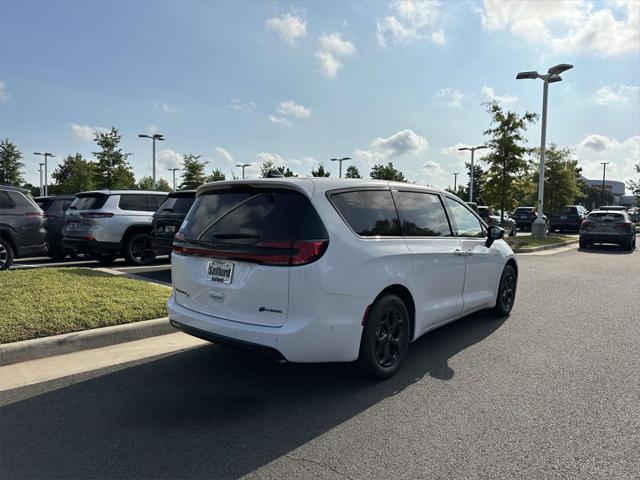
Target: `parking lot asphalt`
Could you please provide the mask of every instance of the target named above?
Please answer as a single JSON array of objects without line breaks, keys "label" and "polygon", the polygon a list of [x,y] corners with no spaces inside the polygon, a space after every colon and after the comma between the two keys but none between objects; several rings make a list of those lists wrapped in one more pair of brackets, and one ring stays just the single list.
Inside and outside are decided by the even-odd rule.
[{"label": "parking lot asphalt", "polygon": [[629,253],[615,247],[584,250],[573,249],[551,256],[519,256],[520,269],[517,301],[510,318],[498,318],[485,311],[433,331],[414,343],[400,373],[386,382],[374,383],[360,379],[349,365],[311,365],[279,364],[258,354],[207,345],[155,357],[0,393],[0,464],[3,478],[349,478],[640,478],[640,420],[640,251]]}]

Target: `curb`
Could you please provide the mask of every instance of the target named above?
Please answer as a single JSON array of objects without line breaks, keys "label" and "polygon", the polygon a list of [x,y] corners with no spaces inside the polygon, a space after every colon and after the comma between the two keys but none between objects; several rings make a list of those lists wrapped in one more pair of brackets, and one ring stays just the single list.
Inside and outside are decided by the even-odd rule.
[{"label": "curb", "polygon": [[517,249],[513,249],[513,253],[530,253],[557,248],[577,243],[580,241],[576,239],[557,243],[545,245],[537,247],[528,247]]},{"label": "curb", "polygon": [[169,322],[167,317],[119,325],[98,328],[82,331],[4,344],[0,344],[0,366],[6,365],[84,350],[112,345],[176,332]]}]

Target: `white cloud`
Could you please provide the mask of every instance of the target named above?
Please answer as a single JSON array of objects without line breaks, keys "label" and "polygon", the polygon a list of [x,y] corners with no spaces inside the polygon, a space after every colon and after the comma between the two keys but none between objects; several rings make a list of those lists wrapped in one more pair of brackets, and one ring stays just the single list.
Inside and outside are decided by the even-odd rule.
[{"label": "white cloud", "polygon": [[449,106],[457,108],[461,108],[464,95],[462,92],[447,87],[438,90],[433,96],[433,98],[442,100]]},{"label": "white cloud", "polygon": [[101,127],[94,127],[86,125],[82,125],[74,123],[70,123],[69,126],[72,136],[78,139],[86,141],[92,141],[94,138],[97,132],[105,131],[108,129]]},{"label": "white cloud", "polygon": [[386,160],[406,155],[415,155],[425,150],[428,146],[427,140],[410,129],[402,130],[386,138],[379,137],[371,142],[369,149],[355,149],[354,156],[369,163]]},{"label": "white cloud", "polygon": [[579,144],[575,146],[576,156],[583,171],[583,175],[590,179],[602,178],[602,166],[600,162],[611,162],[607,167],[607,177],[613,180],[626,181],[636,176],[634,165],[640,162],[640,135],[632,136],[621,142],[615,138],[597,134],[589,134]]},{"label": "white cloud", "polygon": [[310,117],[312,113],[312,109],[299,104],[292,100],[288,100],[280,103],[277,110],[280,114],[290,116],[294,116],[300,118],[306,118]]},{"label": "white cloud", "polygon": [[518,98],[512,95],[503,95],[501,96],[496,94],[494,89],[490,86],[482,86],[481,92],[488,100],[492,101],[496,101],[502,104],[507,104],[515,102]]},{"label": "white cloud", "polygon": [[0,81],[0,104],[9,100],[10,96],[7,89],[6,83],[2,81]]},{"label": "white cloud", "polygon": [[151,124],[147,126],[146,129],[149,134],[155,134],[160,133],[160,129],[158,126]]},{"label": "white cloud", "polygon": [[443,28],[437,28],[442,24],[441,3],[436,1],[397,0],[390,3],[391,15],[377,20],[377,38],[380,45],[385,48],[390,42],[407,44],[419,39],[430,39],[433,43],[442,45],[447,43]]},{"label": "white cloud", "polygon": [[156,159],[158,167],[158,171],[162,173],[170,168],[180,168],[183,158],[183,156],[177,152],[171,149],[164,149],[157,152]]},{"label": "white cloud", "polygon": [[618,104],[627,104],[633,102],[637,103],[640,95],[640,86],[631,86],[623,84],[615,86],[604,86],[597,90],[591,97],[591,101],[596,104],[606,106],[610,106]]},{"label": "white cloud", "polygon": [[279,117],[274,115],[269,114],[268,117],[271,122],[277,124],[279,124],[287,126],[291,126],[291,122],[287,119],[283,117]]},{"label": "white cloud", "polygon": [[172,113],[176,112],[175,108],[171,106],[166,102],[162,101],[155,101],[154,100],[153,105],[156,110],[164,111],[162,112]]},{"label": "white cloud", "polygon": [[[457,143],[457,144],[447,147],[442,148],[440,151],[441,154],[454,158],[458,162],[457,165],[460,166],[464,166],[464,162],[470,162],[470,152],[466,150],[461,151],[460,148],[469,147],[469,146],[462,143]],[[489,154],[489,149],[481,149],[474,152],[474,160],[478,160]]]},{"label": "white cloud", "polygon": [[335,32],[328,34],[324,34],[319,38],[320,50],[313,55],[319,60],[321,73],[330,78],[334,78],[343,66],[343,59],[356,54],[357,50],[353,43],[343,39],[340,34]]},{"label": "white cloud", "polygon": [[215,149],[215,153],[217,157],[229,163],[233,163],[234,161],[233,156],[225,149],[221,147],[216,147]]},{"label": "white cloud", "polygon": [[291,13],[287,13],[278,17],[274,17],[266,21],[266,28],[278,34],[280,38],[292,46],[294,47],[297,39],[305,36],[307,32],[307,24],[302,18]]},{"label": "white cloud", "polygon": [[581,53],[592,53],[601,57],[607,57],[640,52],[640,4],[636,1],[623,1],[600,3],[594,3],[583,0],[557,0],[552,3],[535,0],[505,1],[501,0],[485,0],[481,9],[482,25],[488,31],[508,30],[514,36],[536,46],[541,50],[558,54]]},{"label": "white cloud", "polygon": [[253,113],[256,108],[255,102],[250,102],[242,101],[233,97],[230,101],[228,106],[233,109],[241,112],[247,114]]}]

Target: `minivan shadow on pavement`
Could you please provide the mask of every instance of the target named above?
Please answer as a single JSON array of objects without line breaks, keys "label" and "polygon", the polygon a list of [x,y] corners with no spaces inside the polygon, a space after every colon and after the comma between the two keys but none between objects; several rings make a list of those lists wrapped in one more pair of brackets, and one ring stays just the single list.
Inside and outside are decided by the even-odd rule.
[{"label": "minivan shadow on pavement", "polygon": [[299,447],[388,397],[396,394],[428,375],[446,382],[456,374],[448,365],[452,357],[495,332],[506,321],[488,312],[481,312],[431,332],[412,344],[405,363],[395,377],[380,383],[366,381],[357,376],[351,364],[281,364],[257,354],[209,345],[185,351],[110,373],[67,387],[41,394],[42,386],[24,387],[21,392],[6,392],[0,396],[4,405],[17,395],[24,399],[0,408],[0,461],[4,478],[235,478],[245,475]]}]

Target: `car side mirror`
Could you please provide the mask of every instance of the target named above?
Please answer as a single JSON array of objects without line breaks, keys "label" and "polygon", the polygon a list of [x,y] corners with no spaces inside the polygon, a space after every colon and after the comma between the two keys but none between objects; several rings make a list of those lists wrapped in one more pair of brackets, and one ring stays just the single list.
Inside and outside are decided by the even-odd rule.
[{"label": "car side mirror", "polygon": [[496,226],[490,226],[488,230],[488,234],[486,242],[486,247],[490,247],[495,240],[498,240],[504,238],[504,234],[505,230],[500,227]]}]

